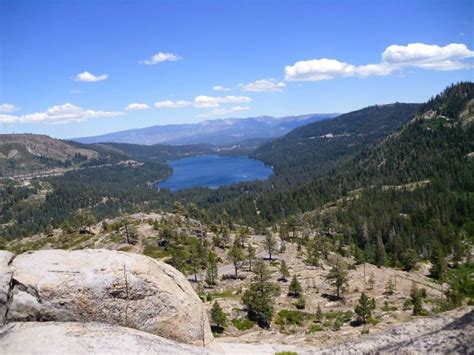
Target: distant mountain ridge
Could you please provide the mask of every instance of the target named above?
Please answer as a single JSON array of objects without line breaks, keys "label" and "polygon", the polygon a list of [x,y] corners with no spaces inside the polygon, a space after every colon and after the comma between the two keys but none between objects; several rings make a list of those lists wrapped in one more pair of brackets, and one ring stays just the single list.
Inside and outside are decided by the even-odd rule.
[{"label": "distant mountain ridge", "polygon": [[327,114],[311,114],[276,118],[269,116],[264,116],[245,118],[236,118],[209,120],[194,124],[181,124],[154,126],[137,129],[126,130],[97,136],[74,138],[72,140],[77,142],[86,144],[97,143],[125,143],[146,145],[163,144],[177,145],[190,144],[199,144],[228,145],[252,139],[266,139],[279,137],[286,134],[295,128],[311,123],[322,120],[336,117],[338,114],[332,113]]}]

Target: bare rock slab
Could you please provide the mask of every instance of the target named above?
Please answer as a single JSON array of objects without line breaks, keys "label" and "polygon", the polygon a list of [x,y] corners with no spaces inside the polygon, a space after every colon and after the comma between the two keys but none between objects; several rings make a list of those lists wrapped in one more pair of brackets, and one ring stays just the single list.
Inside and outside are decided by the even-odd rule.
[{"label": "bare rock slab", "polygon": [[99,323],[53,322],[26,322],[22,323],[10,323],[0,329],[0,353],[4,355],[22,354],[27,355],[41,355],[45,354],[56,355],[70,354],[75,355],[102,354],[118,355],[127,354],[168,354],[172,355],[185,354],[198,355],[211,354],[210,350],[180,343],[133,329],[114,325]]},{"label": "bare rock slab", "polygon": [[22,254],[16,257],[10,265],[10,269],[13,273],[13,282],[6,317],[6,322],[43,321],[76,322],[100,322],[125,326],[185,343],[203,346],[208,345],[213,339],[206,312],[200,300],[184,276],[177,270],[166,264],[142,255],[106,250],[79,250],[75,251],[53,250],[42,250]]}]

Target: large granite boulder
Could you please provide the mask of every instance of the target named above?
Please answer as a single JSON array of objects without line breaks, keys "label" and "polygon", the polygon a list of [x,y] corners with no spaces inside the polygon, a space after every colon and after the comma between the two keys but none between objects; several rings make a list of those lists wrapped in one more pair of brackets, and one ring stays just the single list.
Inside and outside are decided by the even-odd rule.
[{"label": "large granite boulder", "polygon": [[12,260],[14,256],[13,254],[7,251],[0,250],[0,327],[4,323],[4,319],[6,312],[7,308],[8,296],[10,292],[11,281],[12,277],[12,273],[9,267],[9,265]]},{"label": "large granite boulder", "polygon": [[171,266],[142,255],[106,250],[79,250],[75,251],[53,250],[42,250],[19,255],[11,261],[12,280],[5,322],[43,321],[78,322],[98,322],[121,325],[189,344],[207,346],[213,339],[204,307],[185,277]]},{"label": "large granite boulder", "polygon": [[180,343],[147,333],[120,326],[100,323],[54,322],[26,322],[22,323],[10,323],[0,329],[0,353],[4,355],[22,354],[27,355],[41,355],[45,354],[54,355],[72,354],[77,355],[102,354],[118,355],[127,354],[186,354],[197,355],[210,354],[210,350]]}]

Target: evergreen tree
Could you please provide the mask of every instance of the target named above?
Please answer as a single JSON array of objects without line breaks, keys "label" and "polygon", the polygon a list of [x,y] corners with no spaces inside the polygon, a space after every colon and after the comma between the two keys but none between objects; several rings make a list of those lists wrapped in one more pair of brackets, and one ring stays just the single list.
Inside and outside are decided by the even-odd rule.
[{"label": "evergreen tree", "polygon": [[266,250],[268,251],[270,261],[272,258],[272,253],[274,253],[276,251],[277,243],[275,238],[271,232],[267,231],[265,235],[265,240],[264,242]]},{"label": "evergreen tree", "polygon": [[220,331],[221,331],[226,327],[227,323],[227,316],[220,306],[218,302],[216,301],[215,301],[212,307],[211,312],[211,321],[216,327]]},{"label": "evergreen tree", "polygon": [[285,282],[287,281],[287,279],[290,275],[288,268],[285,261],[283,260],[281,260],[280,263],[280,279],[278,280],[281,280]]},{"label": "evergreen tree", "polygon": [[356,306],[354,310],[358,317],[358,320],[364,324],[366,324],[368,320],[371,316],[371,312],[375,309],[375,304],[367,297],[365,293],[362,293]]},{"label": "evergreen tree", "polygon": [[339,300],[341,294],[345,287],[348,283],[348,273],[347,268],[345,264],[342,260],[338,259],[335,263],[326,277],[327,281],[336,288],[336,296]]},{"label": "evergreen tree", "polygon": [[249,264],[249,271],[252,271],[252,265],[256,258],[256,251],[254,247],[249,243],[248,242],[247,251],[247,256]]},{"label": "evergreen tree", "polygon": [[234,266],[235,273],[234,275],[236,280],[238,277],[238,269],[240,268],[242,261],[244,261],[245,256],[243,251],[239,242],[235,242],[233,246],[229,251],[228,256],[233,264]]},{"label": "evergreen tree", "polygon": [[318,242],[315,237],[306,244],[306,257],[305,262],[310,265],[315,266],[319,266],[319,260],[321,253],[320,247]]},{"label": "evergreen tree", "polygon": [[301,285],[296,276],[297,275],[294,275],[291,282],[289,287],[288,296],[297,297],[301,297],[303,293],[303,290]]},{"label": "evergreen tree", "polygon": [[430,260],[432,264],[432,266],[430,270],[430,276],[443,283],[446,279],[446,263],[445,259],[444,254],[440,245],[436,245],[432,252],[432,254]]},{"label": "evergreen tree", "polygon": [[265,264],[261,261],[257,261],[254,269],[255,275],[253,278],[249,288],[245,292],[242,298],[242,300],[247,309],[249,319],[256,321],[261,327],[269,328],[273,314],[273,297],[279,294],[279,287],[269,282],[270,276]]},{"label": "evergreen tree", "polygon": [[206,283],[211,286],[211,285],[215,285],[217,283],[218,273],[218,269],[217,265],[216,256],[213,252],[210,252],[208,258],[208,264],[206,274]]},{"label": "evergreen tree", "polygon": [[422,306],[423,298],[422,294],[418,288],[415,282],[413,282],[412,285],[410,293],[410,300],[413,306],[413,315],[419,315],[421,314],[423,310]]},{"label": "evergreen tree", "polygon": [[414,269],[418,260],[418,256],[415,250],[414,250],[410,248],[410,249],[405,250],[402,254],[401,260],[403,269],[405,271],[410,271]]}]

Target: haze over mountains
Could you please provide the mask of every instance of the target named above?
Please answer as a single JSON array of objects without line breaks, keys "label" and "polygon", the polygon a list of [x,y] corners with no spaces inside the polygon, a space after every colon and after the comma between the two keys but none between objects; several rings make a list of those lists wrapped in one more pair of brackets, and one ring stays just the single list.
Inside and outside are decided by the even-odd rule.
[{"label": "haze over mountains", "polygon": [[121,131],[97,136],[77,138],[73,138],[74,141],[87,144],[103,142],[126,143],[149,145],[158,144],[169,144],[173,145],[192,144],[198,144],[203,143],[217,145],[226,145],[252,139],[268,139],[282,136],[296,128],[314,122],[335,117],[338,114],[330,113],[328,114],[311,114],[278,118],[267,116],[263,116],[238,119],[234,118],[224,119],[209,120],[194,124],[159,125],[144,128]]}]

